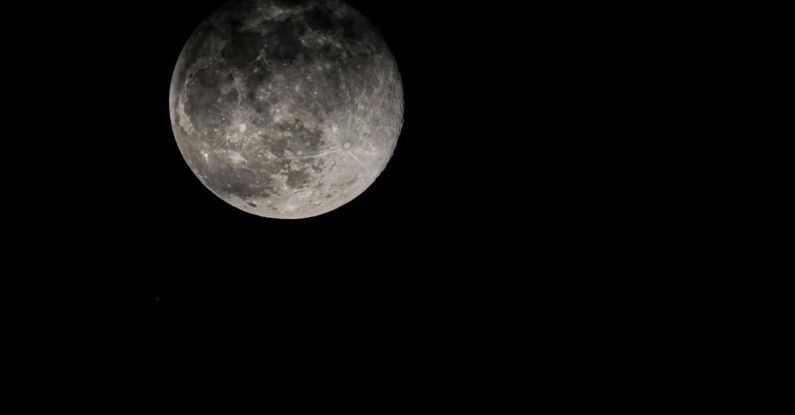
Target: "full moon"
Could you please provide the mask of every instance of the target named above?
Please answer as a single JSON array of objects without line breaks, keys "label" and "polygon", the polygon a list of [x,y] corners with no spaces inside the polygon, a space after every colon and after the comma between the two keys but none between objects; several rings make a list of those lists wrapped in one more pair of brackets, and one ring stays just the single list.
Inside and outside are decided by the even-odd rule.
[{"label": "full moon", "polygon": [[384,170],[395,149],[403,122],[403,89],[398,67],[385,41],[365,17],[346,4],[336,0],[234,0],[212,14],[194,32],[182,50],[172,77],[169,102],[172,127],[179,149],[192,171],[207,188],[227,203],[249,213],[268,218],[297,219],[318,216],[341,207],[363,193]]}]

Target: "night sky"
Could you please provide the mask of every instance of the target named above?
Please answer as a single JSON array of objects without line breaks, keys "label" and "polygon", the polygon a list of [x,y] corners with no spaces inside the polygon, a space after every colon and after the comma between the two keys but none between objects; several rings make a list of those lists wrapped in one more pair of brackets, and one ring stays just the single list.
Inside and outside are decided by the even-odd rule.
[{"label": "night sky", "polygon": [[400,68],[405,90],[405,123],[394,157],[375,185],[348,205],[320,217],[297,221],[265,220],[230,207],[205,189],[183,161],[171,131],[168,102],[171,74],[182,47],[196,26],[223,2],[187,0],[133,2],[63,2],[7,5],[8,62],[16,116],[6,165],[11,167],[6,198],[10,265],[5,273],[25,283],[18,297],[31,300],[22,315],[32,318],[33,345],[46,378],[60,382],[76,373],[172,373],[250,363],[368,367],[372,370],[417,370],[428,360],[453,368],[463,347],[521,330],[515,321],[529,305],[550,300],[542,288],[568,269],[600,260],[593,257],[570,258],[570,252],[601,240],[589,227],[604,226],[598,208],[609,196],[582,162],[593,168],[596,146],[586,130],[599,127],[597,117],[569,117],[584,106],[598,105],[582,67],[598,65],[606,58],[588,51],[547,9],[524,10],[507,1],[474,6],[455,1],[348,1],[380,30]]}]

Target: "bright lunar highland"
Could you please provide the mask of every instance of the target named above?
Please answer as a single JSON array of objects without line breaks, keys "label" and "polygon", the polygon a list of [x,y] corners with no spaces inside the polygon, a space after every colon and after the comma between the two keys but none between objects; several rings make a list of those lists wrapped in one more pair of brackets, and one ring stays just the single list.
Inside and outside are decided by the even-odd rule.
[{"label": "bright lunar highland", "polygon": [[224,201],[246,212],[269,218],[298,219],[321,215],[348,203],[366,190],[385,168],[395,149],[403,120],[403,88],[397,65],[386,43],[367,19],[346,4],[336,0],[235,0],[213,13],[194,32],[182,50],[173,74],[170,92],[170,111],[173,131],[181,153],[193,172],[205,186]]}]

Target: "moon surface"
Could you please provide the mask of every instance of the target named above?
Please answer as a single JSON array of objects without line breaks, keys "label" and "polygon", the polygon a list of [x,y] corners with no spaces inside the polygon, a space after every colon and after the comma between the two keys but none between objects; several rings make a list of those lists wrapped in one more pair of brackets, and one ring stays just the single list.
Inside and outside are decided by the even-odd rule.
[{"label": "moon surface", "polygon": [[346,4],[336,0],[235,0],[213,13],[194,32],[182,50],[173,74],[170,92],[170,111],[173,131],[180,150],[189,167],[205,186],[224,201],[246,212],[264,217],[283,219],[299,219],[317,216],[339,208],[364,192],[384,170],[394,151],[403,122],[403,89],[398,67],[386,43],[366,18]]}]

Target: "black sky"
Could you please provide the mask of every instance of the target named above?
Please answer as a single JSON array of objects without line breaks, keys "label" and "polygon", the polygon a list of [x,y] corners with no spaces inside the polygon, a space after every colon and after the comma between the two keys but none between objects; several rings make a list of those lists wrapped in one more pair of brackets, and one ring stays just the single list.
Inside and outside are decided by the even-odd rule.
[{"label": "black sky", "polygon": [[[505,41],[495,42],[493,36],[500,28],[490,15],[454,2],[350,1],[376,25],[393,51],[404,80],[406,105],[405,124],[394,159],[375,185],[349,205],[322,217],[300,221],[275,221],[251,216],[226,205],[205,189],[186,166],[173,139],[168,112],[169,82],[180,49],[197,25],[222,1],[176,1],[64,2],[12,5],[10,30],[16,40],[8,47],[11,60],[16,121],[7,166],[11,166],[9,230],[15,273],[21,278],[41,278],[35,285],[42,361],[68,372],[78,366],[155,366],[209,352],[209,347],[234,348],[235,339],[218,343],[216,329],[242,341],[249,335],[236,329],[255,329],[249,341],[270,342],[266,327],[290,327],[289,321],[301,321],[293,330],[329,332],[343,340],[351,336],[376,338],[413,327],[431,335],[449,314],[470,315],[473,300],[463,294],[500,272],[502,264],[491,256],[496,240],[482,232],[501,227],[496,220],[519,209],[503,185],[516,167],[500,161],[517,150],[513,143],[526,139],[520,128],[505,136],[506,126],[523,122],[514,115],[512,94],[522,86],[508,74],[524,52],[500,53]],[[477,263],[488,267],[482,272],[468,266]],[[212,338],[202,345],[203,332]]]},{"label": "black sky", "polygon": [[258,218],[228,206],[203,187],[184,162],[172,135],[168,110],[169,84],[177,56],[195,27],[223,1],[145,0],[133,2],[60,2],[10,5],[7,14],[11,77],[15,121],[6,166],[10,166],[8,230],[15,277],[35,282],[27,295],[37,301],[28,312],[36,317],[36,349],[41,363],[63,379],[76,371],[157,371],[190,367],[198,359],[215,366],[229,359],[257,360],[262,347],[302,353],[311,362],[370,359],[379,362],[389,355],[394,368],[456,345],[448,339],[511,333],[510,323],[532,299],[543,300],[543,291],[516,289],[528,283],[541,287],[568,265],[571,250],[598,241],[586,230],[597,222],[595,209],[606,196],[576,164],[593,156],[594,143],[583,138],[582,129],[600,120],[567,115],[593,103],[593,93],[572,99],[589,87],[584,65],[598,65],[604,55],[591,55],[554,14],[537,6],[531,11],[510,1],[473,5],[458,1],[348,1],[376,25],[392,50],[403,77],[406,103],[405,124],[395,155],[378,181],[357,200],[327,215],[303,221],[281,221]]},{"label": "black sky", "polygon": [[[768,163],[771,150],[760,128],[773,126],[775,100],[743,96],[742,89],[781,92],[768,70],[764,58],[784,59],[775,42],[785,25],[768,24],[772,9],[753,17],[743,5],[717,4],[415,0],[349,0],[377,27],[392,50],[403,76],[406,104],[405,123],[395,155],[378,181],[357,200],[325,216],[301,221],[267,220],[233,209],[207,191],[187,167],[172,136],[168,107],[169,82],[180,50],[193,29],[224,0],[46,1],[5,3],[0,10],[3,117],[2,276],[2,343],[22,346],[4,357],[3,374],[14,362],[23,365],[25,377],[5,376],[32,393],[25,406],[33,412],[61,413],[88,402],[105,415],[136,407],[138,413],[184,413],[190,405],[220,413],[252,413],[234,404],[254,397],[256,410],[276,409],[272,397],[289,399],[292,410],[307,402],[329,408],[341,401],[369,413],[401,411],[512,413],[516,406],[558,413],[568,406],[640,408],[665,404],[690,407],[693,396],[706,395],[706,405],[727,401],[722,382],[744,385],[737,356],[757,359],[742,339],[767,347],[763,323],[781,312],[764,268],[785,244],[767,249],[777,239],[744,234],[742,228],[781,230],[758,222],[776,215],[746,211],[746,203],[766,209],[763,185],[778,174],[754,178],[754,159],[781,170],[787,163]],[[230,389],[234,397],[211,409],[205,402]],[[745,108],[756,105],[767,113],[759,122]],[[749,244],[768,252],[758,258],[746,252]],[[704,394],[705,385],[718,385],[719,395]],[[760,197],[739,192],[741,186],[753,187]],[[40,402],[56,409],[33,411]],[[761,141],[764,151],[745,151]],[[549,399],[552,411],[537,403]]]}]

